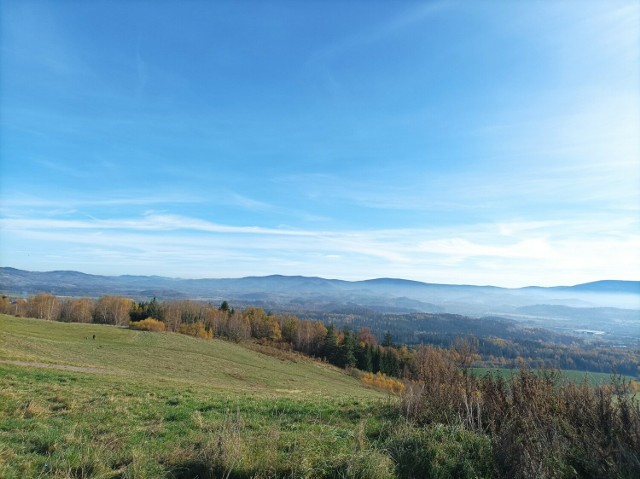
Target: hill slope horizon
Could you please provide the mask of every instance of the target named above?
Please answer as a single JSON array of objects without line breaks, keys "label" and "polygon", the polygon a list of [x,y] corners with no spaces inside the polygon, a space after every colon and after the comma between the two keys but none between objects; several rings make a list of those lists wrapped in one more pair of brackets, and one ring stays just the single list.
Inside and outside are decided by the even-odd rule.
[{"label": "hill slope horizon", "polygon": [[191,299],[214,303],[226,300],[235,307],[259,306],[269,310],[294,313],[301,311],[344,312],[356,309],[387,313],[450,313],[476,317],[501,315],[518,319],[580,319],[588,308],[610,308],[602,322],[619,319],[627,322],[630,316],[640,319],[640,281],[604,280],[570,286],[507,288],[502,287],[429,283],[395,278],[379,278],[360,281],[350,281],[317,277],[276,275],[235,278],[218,278],[188,279],[141,275],[103,276],[71,271],[32,272],[9,267],[0,267],[0,293],[7,295],[26,296],[44,292],[60,296],[85,296],[122,295],[137,300],[149,300],[154,297],[160,300]]},{"label": "hill slope horizon", "polygon": [[390,277],[384,277],[353,281],[333,278],[326,278],[318,276],[290,275],[275,274],[260,276],[251,275],[242,277],[217,277],[195,278],[173,277],[157,275],[99,275],[72,270],[32,271],[9,267],[0,267],[0,288],[4,289],[12,283],[5,284],[5,280],[11,281],[13,275],[26,278],[38,276],[44,279],[88,279],[110,281],[132,281],[141,282],[145,281],[196,282],[219,282],[223,283],[242,282],[249,284],[254,284],[263,282],[275,284],[284,282],[293,283],[305,283],[317,285],[328,284],[335,284],[401,286],[462,288],[487,288],[511,291],[515,291],[531,289],[554,290],[576,290],[615,293],[627,293],[640,294],[640,281],[606,279],[572,285],[541,286],[535,285],[520,287],[508,287],[489,285],[477,285],[465,283],[436,283]]}]

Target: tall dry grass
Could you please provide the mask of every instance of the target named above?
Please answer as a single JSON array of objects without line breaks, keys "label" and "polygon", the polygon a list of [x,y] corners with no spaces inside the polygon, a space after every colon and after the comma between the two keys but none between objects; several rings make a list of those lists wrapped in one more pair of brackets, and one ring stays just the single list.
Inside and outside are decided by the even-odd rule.
[{"label": "tall dry grass", "polygon": [[614,376],[610,384],[594,387],[587,383],[577,384],[565,380],[558,370],[531,370],[522,366],[519,371],[509,378],[488,374],[483,377],[473,377],[468,370],[457,367],[448,352],[431,348],[424,348],[417,353],[421,360],[418,364],[415,381],[408,386],[398,406],[406,417],[421,425],[441,424],[462,427],[466,430],[486,434],[490,437],[497,477],[510,478],[613,477],[630,478],[640,477],[640,403],[631,383]]}]

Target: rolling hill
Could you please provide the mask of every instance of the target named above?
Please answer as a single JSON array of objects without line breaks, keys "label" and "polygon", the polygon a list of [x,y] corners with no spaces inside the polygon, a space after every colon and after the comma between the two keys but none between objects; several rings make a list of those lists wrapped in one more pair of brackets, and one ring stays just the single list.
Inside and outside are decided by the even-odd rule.
[{"label": "rolling hill", "polygon": [[332,366],[302,358],[278,359],[226,341],[197,339],[172,333],[146,333],[109,326],[58,323],[0,315],[0,478],[12,479],[28,477],[77,478],[102,477],[180,478],[213,477],[252,477],[269,470],[273,477],[335,477],[336,472],[353,466],[349,458],[361,456],[377,468],[383,466],[391,472],[393,463],[389,457],[356,439],[352,431],[383,409],[387,397]]},{"label": "rolling hill", "polygon": [[150,333],[108,326],[59,323],[0,315],[0,361],[34,363],[57,368],[85,368],[89,371],[134,381],[171,383],[181,387],[200,387],[227,393],[307,396],[320,397],[326,396],[375,397],[376,392],[361,387],[358,381],[335,368],[300,356],[295,357],[295,362],[277,359],[226,341],[217,340],[205,341],[174,333]]},{"label": "rolling hill", "polygon": [[[314,277],[271,275],[273,276],[214,279],[183,279],[154,276],[98,276],[72,271],[30,272],[2,266],[0,270],[0,292],[10,295],[27,296],[43,291],[62,296],[85,296],[96,297],[108,294],[123,295],[139,300],[160,299],[194,299],[217,303],[226,300],[237,307],[252,305],[275,311],[290,312],[312,311],[338,313],[356,310],[369,310],[379,313],[451,313],[475,317],[498,316],[536,321],[543,327],[606,329],[608,323],[621,325],[622,329],[630,329],[632,336],[640,336],[640,281],[600,281],[572,286],[509,288],[485,286],[438,284],[389,278],[383,278],[360,281],[347,281]],[[588,324],[582,324],[582,318],[588,318]]]}]

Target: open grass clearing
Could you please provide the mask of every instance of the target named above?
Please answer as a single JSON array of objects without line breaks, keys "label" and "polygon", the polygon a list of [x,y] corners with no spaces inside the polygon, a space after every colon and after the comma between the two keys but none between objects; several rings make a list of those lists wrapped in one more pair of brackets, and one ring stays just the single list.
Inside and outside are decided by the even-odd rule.
[{"label": "open grass clearing", "polygon": [[0,315],[0,360],[19,361],[86,368],[93,368],[102,372],[150,384],[170,384],[188,387],[200,387],[225,393],[247,393],[265,396],[279,396],[291,394],[314,397],[380,398],[385,396],[376,391],[362,386],[359,381],[333,366],[301,357],[295,362],[275,358],[226,341],[218,340],[203,340],[172,333],[153,333],[101,325],[60,323]]},{"label": "open grass clearing", "polygon": [[149,333],[99,325],[67,324],[0,315],[0,478],[41,477],[201,477],[230,473],[230,477],[249,477],[271,471],[272,475],[296,477],[321,477],[333,471],[354,467],[354,457],[363,462],[364,453],[383,462],[385,470],[392,470],[391,458],[370,448],[368,436],[375,437],[384,426],[384,409],[389,407],[387,396],[367,387],[335,367],[300,357],[294,362],[271,357],[229,342],[198,339],[171,333]]}]

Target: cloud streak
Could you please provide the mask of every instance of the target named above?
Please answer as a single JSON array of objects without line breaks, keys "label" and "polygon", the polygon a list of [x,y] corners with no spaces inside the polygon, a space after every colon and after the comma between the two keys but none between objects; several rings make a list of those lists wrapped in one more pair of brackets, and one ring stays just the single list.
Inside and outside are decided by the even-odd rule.
[{"label": "cloud streak", "polygon": [[15,260],[6,263],[20,267],[28,266],[18,247],[32,244],[58,244],[59,258],[51,263],[68,261],[73,256],[80,263],[99,265],[102,271],[110,271],[110,258],[118,257],[131,268],[141,264],[164,264],[167,269],[161,274],[193,276],[260,274],[280,273],[337,276],[347,279],[363,279],[375,276],[388,276],[391,271],[402,277],[427,281],[461,282],[463,271],[466,282],[475,277],[481,282],[505,286],[552,285],[557,273],[570,271],[574,282],[598,279],[604,270],[619,279],[633,279],[633,272],[640,269],[640,234],[620,236],[614,233],[603,233],[600,228],[586,221],[568,223],[548,222],[481,224],[455,228],[319,231],[224,225],[184,216],[151,214],[140,218],[97,220],[4,219],[0,222],[9,246],[15,249]]}]

